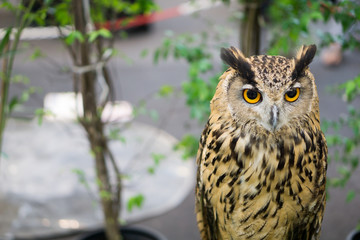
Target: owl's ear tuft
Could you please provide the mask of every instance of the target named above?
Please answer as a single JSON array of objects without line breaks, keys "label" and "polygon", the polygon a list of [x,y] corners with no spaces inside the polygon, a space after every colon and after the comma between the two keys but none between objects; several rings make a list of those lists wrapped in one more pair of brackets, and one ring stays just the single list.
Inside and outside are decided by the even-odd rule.
[{"label": "owl's ear tuft", "polygon": [[295,79],[299,77],[304,71],[312,61],[315,55],[316,51],[317,50],[316,45],[312,44],[313,45],[307,45],[309,46],[304,45],[300,48],[296,55],[295,60],[295,67],[292,74],[292,79]]},{"label": "owl's ear tuft", "polygon": [[229,47],[231,48],[221,48],[221,52],[220,56],[223,61],[238,72],[242,78],[244,78],[248,80],[249,81],[253,81],[254,77],[254,73],[251,68],[250,64],[241,51],[234,47]]}]

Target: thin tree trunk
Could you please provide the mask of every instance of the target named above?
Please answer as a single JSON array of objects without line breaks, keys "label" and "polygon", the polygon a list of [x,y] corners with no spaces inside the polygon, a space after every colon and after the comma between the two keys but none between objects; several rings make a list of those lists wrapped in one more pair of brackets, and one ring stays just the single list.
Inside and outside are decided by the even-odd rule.
[{"label": "thin tree trunk", "polygon": [[243,2],[244,8],[244,17],[241,22],[240,27],[240,43],[241,49],[247,58],[252,55],[258,55],[260,47],[260,38],[261,30],[259,22],[260,12],[261,1],[257,0],[254,1],[248,0]]},{"label": "thin tree trunk", "polygon": [[[31,19],[29,16],[30,11],[35,3],[35,0],[31,0],[28,6],[25,10],[22,17],[18,19],[20,23],[17,30],[14,39],[11,44],[10,38],[5,45],[3,51],[4,56],[2,69],[1,84],[1,89],[0,112],[0,159],[1,161],[2,153],[3,135],[5,130],[6,122],[10,114],[10,108],[8,104],[8,97],[13,67],[14,62],[16,53],[20,39],[23,29],[31,23]],[[16,15],[20,16],[22,9],[18,8]]]},{"label": "thin tree trunk", "polygon": [[[109,174],[106,163],[106,157],[108,149],[107,142],[104,132],[104,125],[98,112],[97,105],[95,84],[96,78],[96,73],[93,71],[83,73],[79,77],[83,102],[83,106],[84,114],[80,120],[87,133],[91,148],[95,158],[96,174],[99,181],[99,192],[101,199],[101,203],[104,216],[105,231],[108,240],[120,240],[122,239],[119,233],[118,217],[119,201],[114,195],[111,186]],[[85,36],[87,23],[85,18],[84,5],[82,0],[75,0],[77,1],[72,1],[74,14],[75,29],[80,32]],[[86,66],[90,64],[90,54],[91,48],[87,40],[77,43],[79,47],[76,47],[76,64],[79,66]]]},{"label": "thin tree trunk", "polygon": [[[8,92],[10,81],[10,75],[8,72],[8,59],[9,59],[6,55],[3,59],[2,66],[2,76],[0,76],[1,86],[1,90],[0,111],[0,159],[1,161],[2,153],[2,147],[3,133],[4,133],[7,116],[7,110],[6,112],[7,105],[8,99],[7,101],[8,96]],[[8,54],[10,44],[8,43],[7,43],[4,48],[4,54]]]}]

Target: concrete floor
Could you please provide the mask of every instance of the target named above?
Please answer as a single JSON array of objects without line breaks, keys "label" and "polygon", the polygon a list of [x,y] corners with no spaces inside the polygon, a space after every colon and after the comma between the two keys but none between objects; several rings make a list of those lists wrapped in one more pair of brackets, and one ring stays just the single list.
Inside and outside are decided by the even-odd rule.
[{"label": "concrete floor", "polygon": [[[144,34],[137,34],[125,40],[117,40],[116,45],[125,54],[134,60],[132,65],[128,65],[119,57],[110,60],[110,69],[116,80],[115,87],[118,99],[124,99],[134,104],[145,97],[152,94],[164,84],[179,86],[187,79],[187,67],[185,63],[172,60],[154,66],[150,57],[143,59],[139,57],[141,52],[145,48],[152,49],[160,44],[165,31],[170,29],[177,34],[184,32],[199,32],[204,29],[208,29],[208,25],[198,19],[190,17],[181,17],[154,24],[151,32]],[[21,109],[19,114],[30,114],[35,108],[42,106],[43,98],[47,92],[72,91],[71,75],[60,71],[63,67],[71,64],[69,57],[59,41],[55,40],[31,41],[31,48],[39,47],[49,58],[40,59],[34,62],[24,60],[30,51],[23,52],[23,57],[18,57],[15,66],[15,73],[29,76],[32,85],[42,87],[42,92],[32,96],[29,102]],[[325,68],[317,56],[311,65],[311,69],[315,76],[319,93],[321,117],[325,119],[337,119],[341,114],[346,112],[345,104],[341,101],[340,97],[328,92],[327,87],[334,84],[341,83],[359,74],[360,58],[359,52],[346,52],[345,57],[341,65],[334,68]],[[338,189],[330,191],[330,199],[328,199],[322,231],[322,240],[342,240],[355,226],[360,219],[359,194],[350,204],[345,201],[347,190]],[[144,225],[159,230],[171,240],[200,239],[197,229],[194,211],[194,195],[192,191],[181,205],[163,215],[142,221],[136,224]],[[189,112],[182,96],[165,101],[158,99],[152,99],[148,101],[148,106],[158,110],[161,118],[166,118],[165,124],[160,127],[179,139],[185,134],[189,133],[200,135],[202,127],[189,118]],[[229,14],[228,9],[220,7],[203,12],[203,16],[211,17],[217,23],[224,23]],[[349,188],[359,188],[360,176],[358,169],[348,185]],[[180,1],[167,1],[163,0],[157,2],[165,8],[177,5]],[[19,94],[24,87],[20,85],[13,85],[11,94]],[[333,176],[337,173],[335,164],[331,164],[329,168],[329,176]],[[141,117],[139,121],[157,126],[157,123],[152,122],[149,118]],[[237,35],[235,34],[228,40],[230,45],[237,45]],[[62,240],[72,240],[78,238],[73,236]],[[236,25],[229,26],[236,31]],[[168,109],[172,109],[170,115]]]}]

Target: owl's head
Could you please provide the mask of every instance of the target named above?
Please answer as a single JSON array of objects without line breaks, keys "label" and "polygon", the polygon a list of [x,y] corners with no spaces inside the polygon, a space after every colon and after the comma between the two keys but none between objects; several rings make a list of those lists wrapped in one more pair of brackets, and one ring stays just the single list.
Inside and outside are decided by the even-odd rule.
[{"label": "owl's head", "polygon": [[[232,118],[238,123],[255,122],[269,131],[274,132],[280,129],[285,125],[290,125],[292,121],[297,121],[313,111],[318,111],[318,98],[314,78],[309,70],[308,66],[311,62],[316,52],[316,45],[310,45],[308,46],[302,46],[295,57],[290,59],[282,56],[276,56],[260,55],[247,58],[243,55],[241,51],[233,47],[221,50],[221,59],[231,67],[224,74],[217,90],[221,96],[226,98],[226,102],[225,106],[230,113]],[[213,102],[217,95],[216,93]]]}]

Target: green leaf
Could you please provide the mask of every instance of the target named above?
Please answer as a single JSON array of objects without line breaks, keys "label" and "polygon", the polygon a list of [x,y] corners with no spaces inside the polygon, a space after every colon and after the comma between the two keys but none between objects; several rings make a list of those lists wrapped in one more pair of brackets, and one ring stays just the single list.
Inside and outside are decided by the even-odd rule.
[{"label": "green leaf", "polygon": [[35,116],[36,116],[38,120],[38,124],[39,126],[42,125],[43,119],[46,116],[55,116],[50,110],[46,110],[42,108],[40,108],[35,110]]},{"label": "green leaf", "polygon": [[182,154],[183,159],[187,159],[191,157],[195,157],[197,153],[198,147],[198,138],[188,134],[183,137],[182,140],[175,145],[175,150],[183,151],[183,156]]},{"label": "green leaf", "polygon": [[22,94],[21,95],[20,99],[21,103],[24,103],[28,101],[30,97],[30,95],[34,94],[34,93],[39,91],[39,88],[33,87],[29,87],[28,89],[24,90]]},{"label": "green leaf", "polygon": [[4,36],[0,43],[0,59],[4,53],[4,49],[7,44],[9,43],[10,37],[12,30],[12,29],[10,26],[6,31]]},{"label": "green leaf", "polygon": [[89,33],[88,41],[90,42],[90,43],[95,41],[98,37],[99,35],[97,31],[96,31]]},{"label": "green leaf", "polygon": [[12,77],[11,80],[14,83],[20,83],[26,85],[30,83],[30,79],[26,76],[22,75],[16,75]]},{"label": "green leaf", "polygon": [[321,33],[323,32],[319,33],[319,36],[321,40],[321,47],[327,46],[334,42],[335,42],[334,36],[331,34],[327,32],[323,33]]},{"label": "green leaf", "polygon": [[79,169],[72,169],[72,172],[76,174],[78,178],[79,182],[84,183],[86,182],[85,172],[83,170]]},{"label": "green leaf", "polygon": [[5,8],[10,11],[15,11],[19,8],[17,7],[10,2],[8,1],[2,1],[2,5],[1,3],[0,8]]},{"label": "green leaf", "polygon": [[141,55],[140,53],[141,58],[145,58],[149,53],[149,50],[148,49],[144,49],[143,51],[142,49]]},{"label": "green leaf", "polygon": [[132,65],[133,64],[133,60],[127,55],[123,52],[118,50],[114,51],[114,50],[112,51],[117,53],[116,54],[122,58],[128,65]]},{"label": "green leaf", "polygon": [[109,135],[109,139],[114,140],[120,141],[121,143],[125,144],[126,142],[126,138],[122,136],[121,137],[120,131],[121,133],[121,129],[119,128],[113,128],[115,129],[110,129]]},{"label": "green leaf", "polygon": [[124,31],[121,31],[119,34],[120,38],[123,39],[127,39],[128,37],[128,33]]},{"label": "green leaf", "polygon": [[74,168],[76,169],[72,169],[72,172],[76,174],[79,182],[84,186],[85,186],[85,188],[89,190],[90,188],[90,187],[87,180],[86,179],[86,175],[84,171],[80,169]]},{"label": "green leaf", "polygon": [[147,112],[146,106],[146,102],[144,101],[140,101],[138,105],[139,106],[134,106],[133,111],[133,115],[134,117],[138,117],[140,115],[145,115]]},{"label": "green leaf", "polygon": [[322,14],[320,13],[322,12],[316,11],[312,11],[310,15],[312,20],[324,20],[324,18]]},{"label": "green leaf", "polygon": [[99,192],[100,197],[103,199],[107,200],[111,200],[112,198],[112,194],[108,191],[103,190]]},{"label": "green leaf", "polygon": [[358,167],[360,159],[356,156],[352,158],[350,162],[351,164],[352,169],[356,169]]},{"label": "green leaf", "polygon": [[54,13],[55,18],[56,22],[57,23],[61,26],[63,26],[71,24],[72,20],[72,18],[70,14],[71,2],[69,1],[61,1],[61,3],[60,3],[55,6]]},{"label": "green leaf", "polygon": [[321,121],[321,128],[324,133],[326,133],[328,130],[330,125],[328,120],[325,119]]},{"label": "green leaf", "polygon": [[118,140],[122,143],[125,144],[126,144],[126,138],[122,136],[120,136]]},{"label": "green leaf", "polygon": [[338,169],[339,174],[346,180],[350,177],[351,173],[349,169],[348,168],[344,166],[340,166]]},{"label": "green leaf", "polygon": [[155,167],[148,167],[148,169],[147,170],[149,174],[154,175],[155,173]]},{"label": "green leaf", "polygon": [[166,156],[162,154],[152,153],[151,156],[153,160],[154,164],[153,166],[148,167],[148,169],[147,169],[149,174],[154,174],[157,167],[159,166],[160,162],[161,161],[166,158]]},{"label": "green leaf", "polygon": [[339,178],[330,178],[328,181],[329,185],[335,187],[341,187],[342,185],[342,180]]},{"label": "green leaf", "polygon": [[96,153],[92,150],[89,151],[91,152],[89,152],[91,157],[94,158],[96,157]]},{"label": "green leaf", "polygon": [[199,70],[204,73],[205,72],[211,70],[213,66],[212,66],[211,62],[207,59],[202,59],[199,63]]},{"label": "green leaf", "polygon": [[151,156],[153,160],[155,165],[158,166],[161,160],[163,160],[167,157],[165,155],[161,154],[151,153]]},{"label": "green leaf", "polygon": [[154,54],[153,61],[156,65],[159,61],[160,55],[161,50],[160,49],[156,49]]},{"label": "green leaf", "polygon": [[18,97],[14,96],[10,101],[9,104],[8,108],[9,106],[9,112],[11,113],[17,105],[19,105],[20,102],[19,101]]},{"label": "green leaf", "polygon": [[81,33],[81,32],[74,30],[76,31],[72,31],[65,39],[65,43],[68,45],[72,45],[75,41],[76,40],[77,40],[82,43],[84,41],[84,37]]},{"label": "green leaf", "polygon": [[160,89],[158,93],[159,95],[159,96],[163,97],[167,97],[173,93],[174,91],[174,90],[173,86],[167,85],[163,85]]},{"label": "green leaf", "polygon": [[4,152],[0,152],[0,158],[3,159],[7,159],[10,157]]},{"label": "green leaf", "polygon": [[98,30],[99,35],[105,38],[110,38],[112,37],[112,33],[107,29],[103,28]]},{"label": "green leaf", "polygon": [[354,190],[350,190],[347,194],[346,198],[346,202],[350,202],[351,201],[355,198],[356,194]]},{"label": "green leaf", "polygon": [[111,32],[107,29],[101,28],[103,29],[96,30],[98,31],[93,31],[88,34],[89,36],[88,40],[90,43],[95,41],[98,37],[109,38],[113,37],[112,36]]},{"label": "green leaf", "polygon": [[340,145],[342,142],[341,137],[337,135],[326,135],[326,139],[329,146],[331,146]]},{"label": "green leaf", "polygon": [[128,199],[127,205],[127,209],[130,213],[135,207],[140,208],[142,207],[140,206],[142,206],[145,199],[144,195],[140,194],[137,195],[132,197]]},{"label": "green leaf", "polygon": [[38,48],[36,48],[30,57],[29,57],[31,61],[33,61],[40,58],[45,56],[42,51]]},{"label": "green leaf", "polygon": [[351,101],[353,99],[353,95],[357,87],[354,81],[348,81],[345,86],[345,93],[346,99],[347,101]]},{"label": "green leaf", "polygon": [[149,110],[148,112],[151,119],[156,122],[157,120],[158,122],[159,116],[159,115],[157,111],[155,110]]},{"label": "green leaf", "polygon": [[350,153],[353,149],[355,147],[355,143],[351,140],[353,139],[346,139],[345,142],[345,149],[346,153]]},{"label": "green leaf", "polygon": [[360,21],[360,5],[358,5],[354,10],[355,15],[358,21],[359,19]]}]

